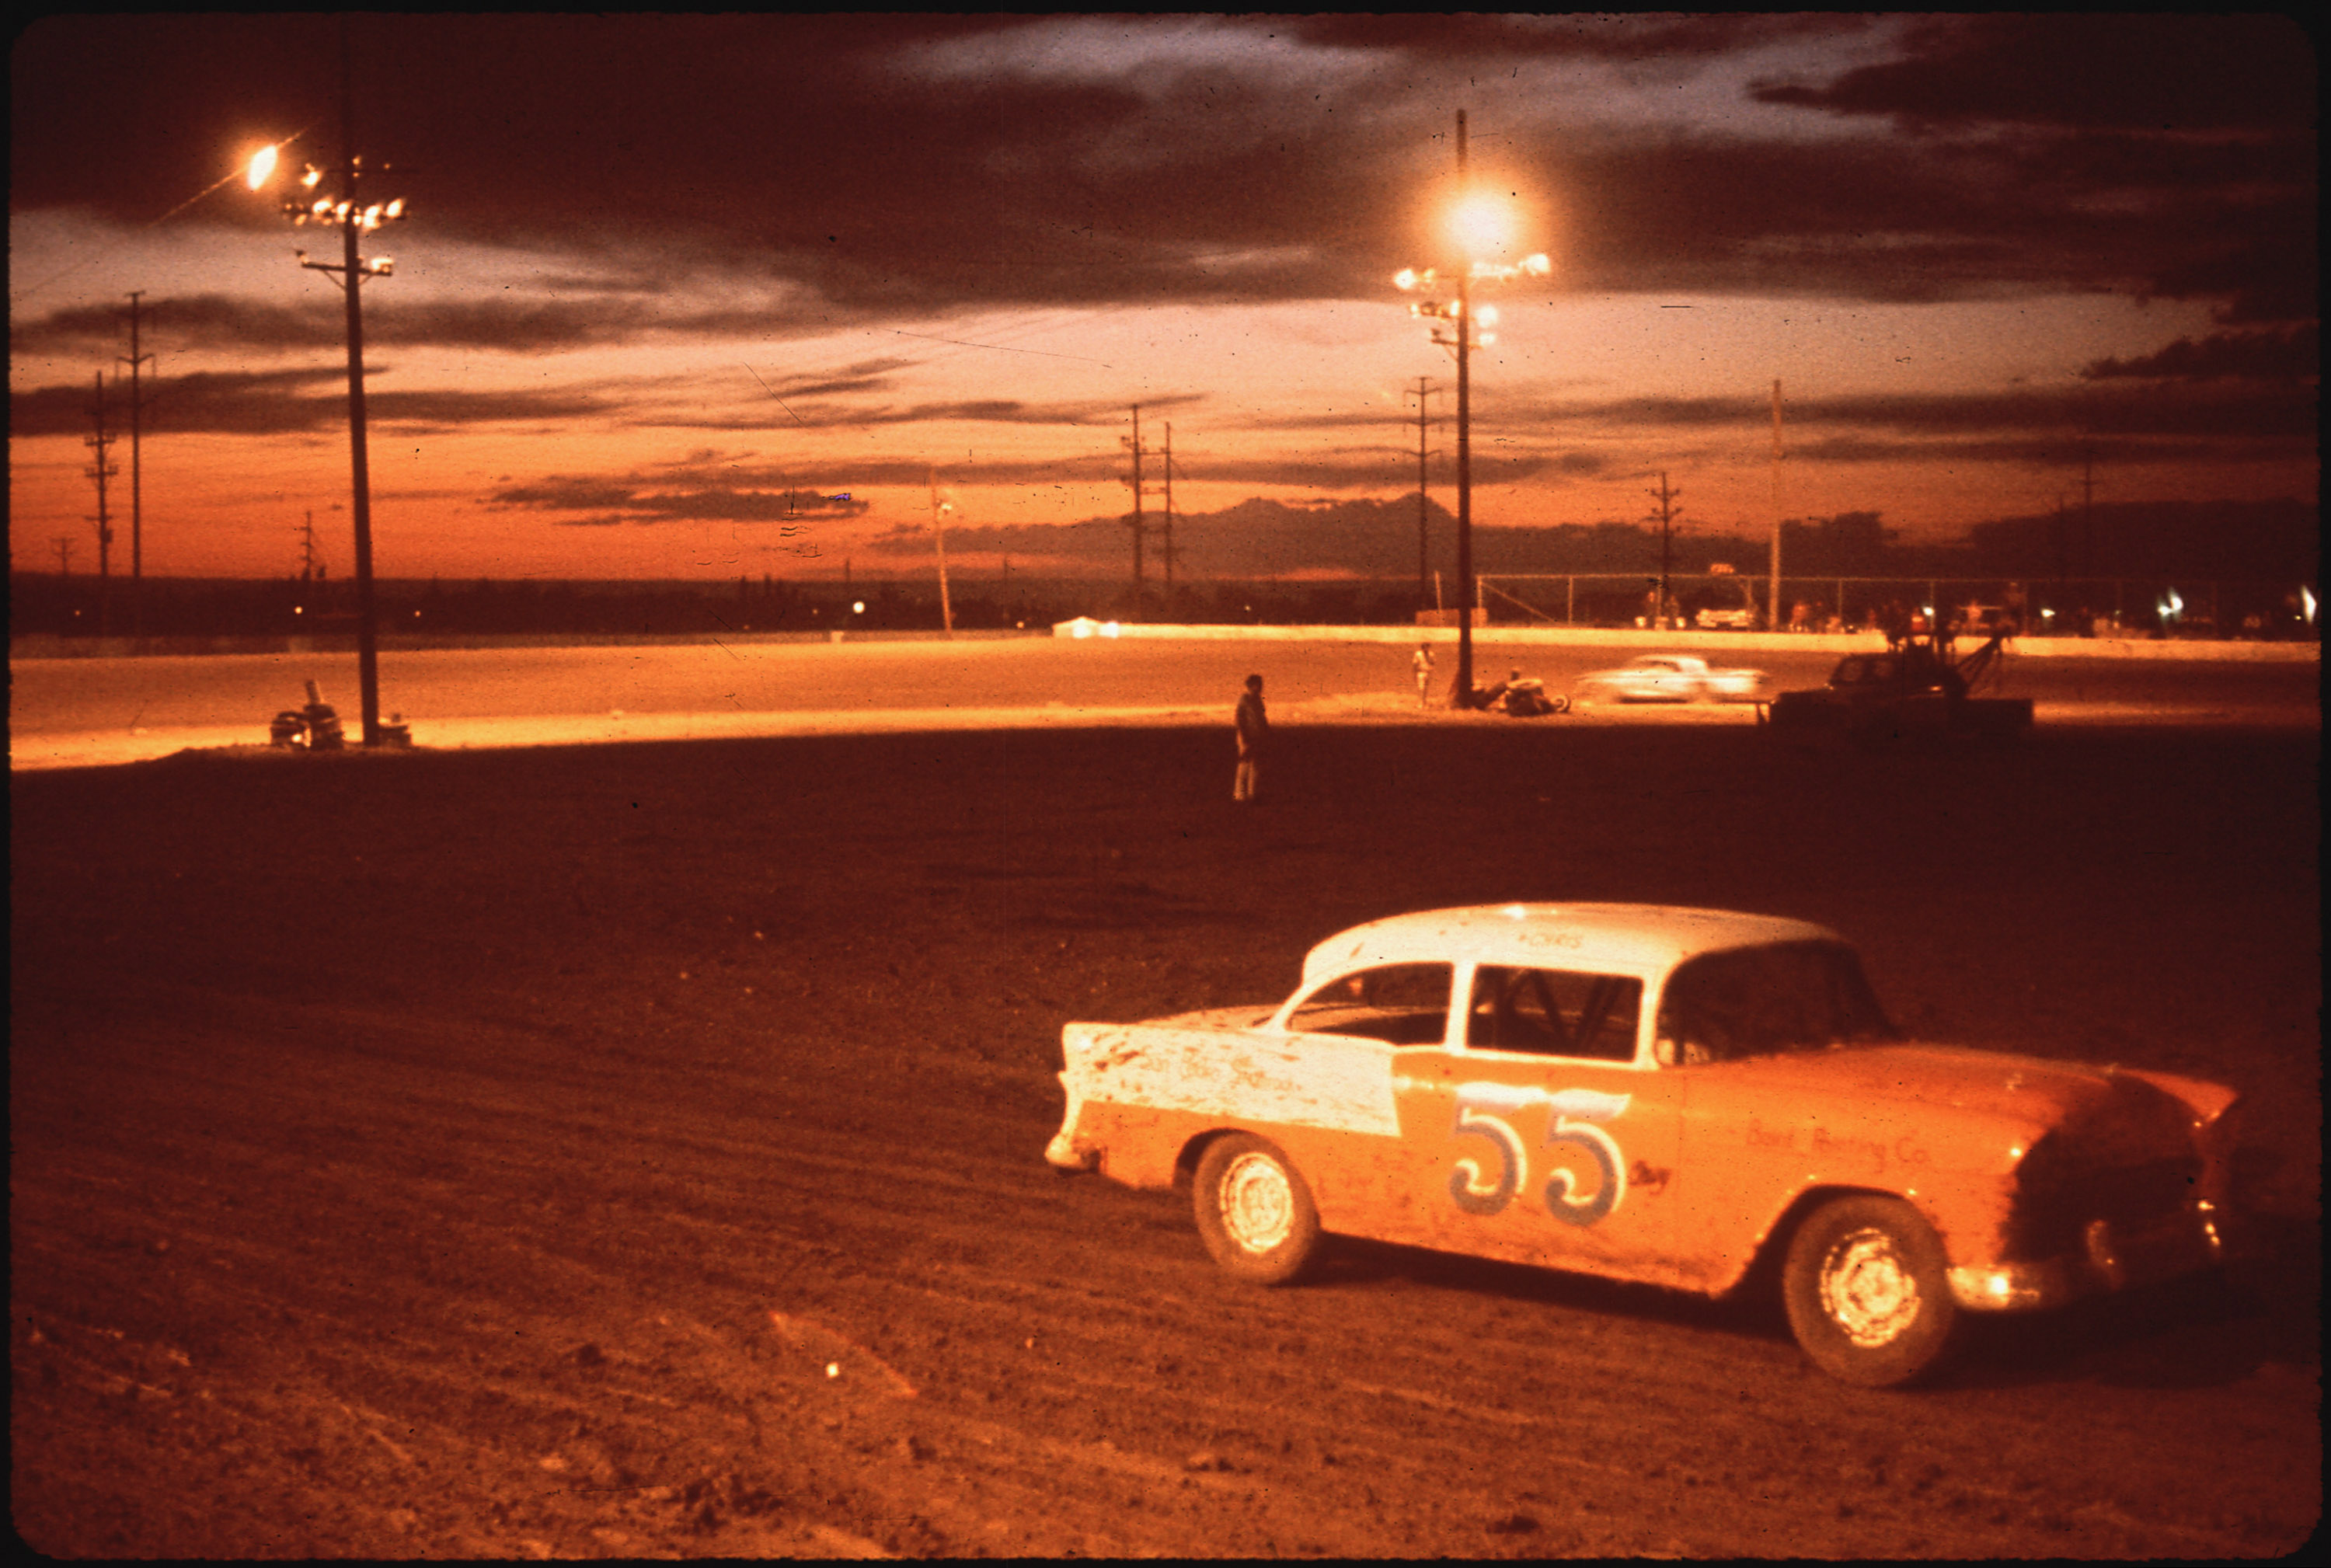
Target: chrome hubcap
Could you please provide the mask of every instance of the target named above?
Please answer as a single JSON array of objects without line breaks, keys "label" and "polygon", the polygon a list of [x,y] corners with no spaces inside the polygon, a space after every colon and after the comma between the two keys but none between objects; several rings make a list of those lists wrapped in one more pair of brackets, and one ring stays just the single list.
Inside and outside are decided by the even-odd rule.
[{"label": "chrome hubcap", "polygon": [[1832,1245],[1825,1258],[1820,1281],[1822,1310],[1858,1346],[1879,1347],[1892,1342],[1910,1327],[1919,1315],[1920,1302],[1916,1281],[1888,1234],[1875,1229],[1855,1231]]},{"label": "chrome hubcap", "polygon": [[1237,1245],[1250,1253],[1266,1253],[1285,1241],[1293,1229],[1295,1209],[1293,1193],[1287,1173],[1272,1158],[1251,1152],[1235,1158],[1223,1172],[1218,1192],[1218,1205],[1225,1231]]}]

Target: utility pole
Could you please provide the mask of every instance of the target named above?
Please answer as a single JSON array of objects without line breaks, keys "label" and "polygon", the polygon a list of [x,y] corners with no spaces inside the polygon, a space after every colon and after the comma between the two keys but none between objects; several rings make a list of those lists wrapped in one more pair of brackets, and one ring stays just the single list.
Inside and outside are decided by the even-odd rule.
[{"label": "utility pole", "polygon": [[141,451],[142,405],[140,366],[155,357],[139,352],[141,290],[129,292],[131,351],[127,360],[130,369],[130,432],[132,457],[132,586],[133,635],[142,638],[144,632],[142,577],[142,472]]},{"label": "utility pole", "polygon": [[305,583],[320,580],[323,574],[316,553],[312,508],[305,512],[305,522],[300,531],[302,537],[301,557],[302,561],[301,581]]},{"label": "utility pole", "polygon": [[109,456],[109,448],[118,438],[107,431],[103,371],[99,371],[95,380],[96,401],[93,407],[94,434],[84,438],[84,444],[93,451],[94,462],[86,471],[96,483],[98,504],[96,521],[98,533],[100,572],[97,634],[101,638],[109,635],[109,546],[113,536],[108,505],[108,480],[119,471]]},{"label": "utility pole", "polygon": [[1145,496],[1156,493],[1145,483],[1142,461],[1146,455],[1157,455],[1156,449],[1145,448],[1140,438],[1139,405],[1131,404],[1133,433],[1130,438],[1119,437],[1120,444],[1130,451],[1132,458],[1132,475],[1126,481],[1133,489],[1134,506],[1128,523],[1132,533],[1133,558],[1133,591],[1132,615],[1137,618],[1142,612],[1145,591],[1144,566],[1144,548],[1147,527],[1142,508]]},{"label": "utility pole", "polygon": [[1128,481],[1133,490],[1133,509],[1130,520],[1132,541],[1133,613],[1137,618],[1143,594],[1143,547],[1144,542],[1142,459],[1144,452],[1140,441],[1138,404],[1132,405],[1132,437],[1120,439],[1120,443],[1128,446],[1132,454],[1132,476]]},{"label": "utility pole", "polygon": [[1165,477],[1164,485],[1165,515],[1161,536],[1166,604],[1169,613],[1174,603],[1175,578],[1174,575],[1175,549],[1173,538],[1174,510],[1172,488],[1173,484],[1172,425],[1167,421],[1163,455]]},{"label": "utility pole", "polygon": [[1778,631],[1785,624],[1782,617],[1781,591],[1783,562],[1782,469],[1784,454],[1781,381],[1776,377],[1772,384],[1772,409],[1773,436],[1771,480],[1773,522],[1770,552],[1770,574],[1768,630]]},{"label": "utility pole", "polygon": [[52,543],[56,548],[60,563],[60,577],[70,579],[71,551],[76,541],[67,535],[52,537]]},{"label": "utility pole", "polygon": [[1660,503],[1660,509],[1656,516],[1660,525],[1661,556],[1655,622],[1661,630],[1670,617],[1671,559],[1671,526],[1674,508],[1672,504],[1681,494],[1670,489],[1668,472],[1661,470],[1660,488],[1650,492]]},{"label": "utility pole", "polygon": [[1429,377],[1420,375],[1417,379],[1418,415],[1418,466],[1417,505],[1419,560],[1418,608],[1421,613],[1427,606],[1430,592],[1428,553],[1428,445],[1429,416],[1428,401],[1432,393]]},{"label": "utility pole", "polygon": [[2093,502],[2095,451],[2092,446],[2084,451],[2082,562],[2082,576],[2087,577],[2093,575]]}]

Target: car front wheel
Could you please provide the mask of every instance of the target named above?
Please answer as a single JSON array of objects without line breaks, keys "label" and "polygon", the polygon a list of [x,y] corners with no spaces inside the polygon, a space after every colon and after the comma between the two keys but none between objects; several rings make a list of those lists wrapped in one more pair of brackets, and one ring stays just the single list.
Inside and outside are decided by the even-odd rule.
[{"label": "car front wheel", "polygon": [[1834,1378],[1864,1387],[1889,1387],[1908,1383],[1934,1370],[1947,1347],[1957,1313],[1948,1288],[1946,1258],[1939,1238],[1915,1209],[1898,1199],[1857,1195],[1834,1201],[1808,1217],[1791,1241],[1784,1273],[1784,1304],[1795,1338],[1811,1360]]},{"label": "car front wheel", "polygon": [[1209,1144],[1199,1163],[1193,1186],[1195,1220],[1202,1240],[1216,1264],[1232,1276],[1252,1283],[1276,1285],[1292,1282],[1305,1270],[1317,1252],[1320,1234],[1318,1217],[1308,1186],[1283,1153],[1262,1138],[1233,1133]]}]

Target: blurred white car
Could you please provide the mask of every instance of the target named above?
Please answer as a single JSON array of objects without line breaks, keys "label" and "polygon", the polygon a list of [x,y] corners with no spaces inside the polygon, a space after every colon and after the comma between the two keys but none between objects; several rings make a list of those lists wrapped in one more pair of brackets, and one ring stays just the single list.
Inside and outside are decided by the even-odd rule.
[{"label": "blurred white car", "polygon": [[1754,700],[1759,694],[1765,677],[1757,670],[1713,668],[1699,657],[1686,655],[1642,655],[1630,660],[1622,668],[1587,674],[1580,679],[1581,696],[1592,699],[1623,701]]}]

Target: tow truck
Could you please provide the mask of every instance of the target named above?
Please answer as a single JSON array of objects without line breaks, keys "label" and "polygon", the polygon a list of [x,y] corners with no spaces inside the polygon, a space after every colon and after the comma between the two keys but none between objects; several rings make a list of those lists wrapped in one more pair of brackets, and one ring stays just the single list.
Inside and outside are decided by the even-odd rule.
[{"label": "tow truck", "polygon": [[1997,679],[2007,629],[2000,628],[1969,655],[1955,657],[1950,631],[1916,626],[1889,639],[1888,651],[1843,656],[1823,689],[1782,692],[1759,708],[1759,721],[1782,733],[1802,736],[1832,735],[1866,746],[1879,746],[1908,738],[1965,737],[2011,741],[2029,732],[2034,720],[2031,698],[1972,695],[1986,679]]}]

